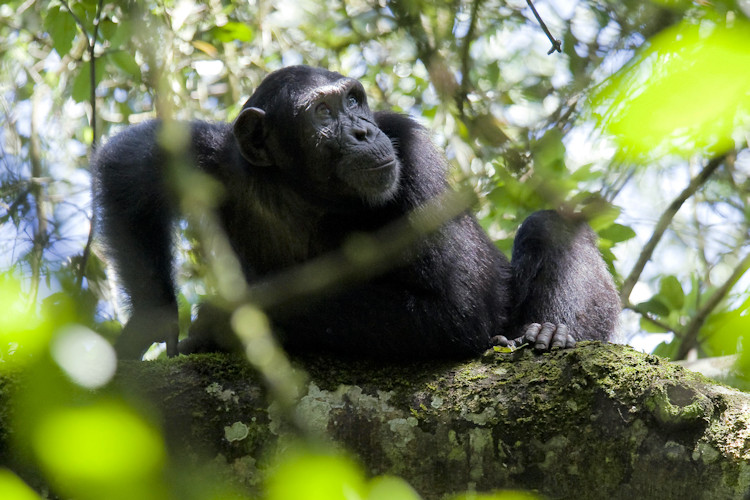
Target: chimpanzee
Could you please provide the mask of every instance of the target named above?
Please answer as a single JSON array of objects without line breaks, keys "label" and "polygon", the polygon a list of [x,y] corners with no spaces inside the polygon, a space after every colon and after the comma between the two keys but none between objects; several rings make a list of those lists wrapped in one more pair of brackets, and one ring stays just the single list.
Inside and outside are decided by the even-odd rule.
[{"label": "chimpanzee", "polygon": [[[370,112],[361,82],[323,69],[294,65],[269,74],[245,104],[233,124],[190,122],[190,158],[196,167],[219,182],[224,189],[216,212],[249,282],[256,283],[338,248],[351,233],[376,231],[446,192],[446,159],[434,146],[425,130],[410,118],[391,112]],[[620,303],[612,279],[596,247],[595,235],[586,223],[567,220],[551,210],[532,214],[518,230],[511,262],[494,246],[472,215],[464,214],[447,222],[409,251],[409,257],[380,275],[267,311],[287,350],[324,351],[341,355],[398,359],[471,357],[494,345],[516,345],[527,341],[540,350],[573,346],[578,339],[608,339],[616,326]],[[172,232],[178,215],[167,178],[166,156],[158,142],[159,121],[150,121],[124,130],[99,150],[94,161],[94,191],[98,229],[129,299],[132,315],[116,345],[120,357],[139,357],[152,342],[166,340],[169,354],[177,353],[177,310],[173,272]]]}]

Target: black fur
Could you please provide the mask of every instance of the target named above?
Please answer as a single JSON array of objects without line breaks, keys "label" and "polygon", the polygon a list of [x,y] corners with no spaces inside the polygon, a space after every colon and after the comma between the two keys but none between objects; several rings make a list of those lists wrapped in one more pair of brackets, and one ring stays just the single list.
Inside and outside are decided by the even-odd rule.
[{"label": "black fur", "polygon": [[[409,118],[390,112],[371,114],[359,82],[325,70],[296,66],[277,71],[267,77],[246,104],[234,124],[191,123],[191,156],[198,168],[217,179],[225,190],[218,213],[248,280],[254,282],[338,248],[351,232],[373,231],[401,217],[445,191],[447,162],[421,127]],[[586,224],[567,221],[553,212],[539,212],[528,219],[519,231],[511,266],[468,213],[450,221],[416,248],[411,259],[379,277],[327,294],[273,308],[268,311],[286,347],[292,350],[319,350],[355,356],[390,358],[458,358],[476,355],[494,344],[511,345],[530,340],[541,349],[574,344],[574,339],[608,339],[615,327],[619,304],[614,285],[595,246],[595,237]],[[94,163],[94,189],[98,228],[132,306],[132,316],[116,346],[121,357],[137,357],[154,341],[167,341],[169,354],[176,353],[176,306],[172,273],[171,231],[176,210],[165,175],[164,156],[157,144],[158,121],[132,127],[114,137],[99,151]],[[200,341],[187,342],[191,349],[199,348]]]}]

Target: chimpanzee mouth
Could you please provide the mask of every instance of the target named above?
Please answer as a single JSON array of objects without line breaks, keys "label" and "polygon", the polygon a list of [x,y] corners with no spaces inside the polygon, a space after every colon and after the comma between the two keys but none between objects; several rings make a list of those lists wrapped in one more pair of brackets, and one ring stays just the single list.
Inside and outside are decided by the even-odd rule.
[{"label": "chimpanzee mouth", "polygon": [[395,167],[397,162],[396,158],[389,158],[385,162],[371,166],[357,166],[354,168],[358,171],[369,172],[373,172],[383,170],[391,169]]}]

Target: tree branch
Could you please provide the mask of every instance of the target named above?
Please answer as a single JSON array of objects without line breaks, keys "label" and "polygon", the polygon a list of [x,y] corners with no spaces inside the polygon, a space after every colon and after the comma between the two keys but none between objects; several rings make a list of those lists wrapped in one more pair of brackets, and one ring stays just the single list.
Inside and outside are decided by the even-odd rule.
[{"label": "tree branch", "polygon": [[621,291],[621,303],[627,304],[633,288],[637,282],[646,264],[650,260],[657,245],[670,225],[672,220],[686,200],[690,198],[708,179],[713,172],[720,166],[727,157],[729,153],[711,159],[699,174],[692,179],[689,184],[672,202],[664,213],[660,217],[655,227],[651,237],[642,250],[636,263],[630,273],[624,281]]},{"label": "tree branch", "polygon": [[550,55],[555,51],[560,53],[562,52],[561,47],[562,41],[554,38],[539,14],[538,13],[532,1],[533,0],[527,0],[528,5],[532,11],[537,21],[552,44],[552,46],[547,54]]}]

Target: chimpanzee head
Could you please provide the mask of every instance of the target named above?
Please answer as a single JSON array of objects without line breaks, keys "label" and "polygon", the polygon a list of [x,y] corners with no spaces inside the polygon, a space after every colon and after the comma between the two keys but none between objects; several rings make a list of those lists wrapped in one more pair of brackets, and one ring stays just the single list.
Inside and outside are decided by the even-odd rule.
[{"label": "chimpanzee head", "polygon": [[234,134],[241,153],[251,165],[275,170],[304,195],[332,204],[359,202],[373,206],[381,205],[393,198],[399,186],[400,163],[391,140],[377,125],[369,108],[364,90],[360,82],[326,70],[304,66],[294,66],[279,70],[266,77],[244,106],[234,125]]}]

